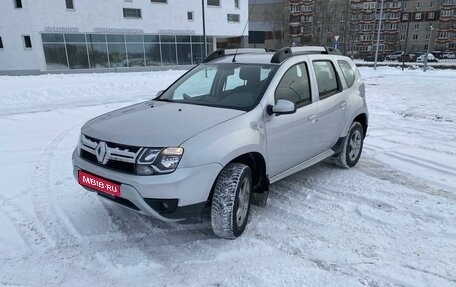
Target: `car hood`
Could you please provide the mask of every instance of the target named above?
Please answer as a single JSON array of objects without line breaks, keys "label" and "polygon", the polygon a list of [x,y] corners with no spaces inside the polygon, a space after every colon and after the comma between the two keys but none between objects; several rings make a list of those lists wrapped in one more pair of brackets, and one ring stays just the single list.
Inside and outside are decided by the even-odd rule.
[{"label": "car hood", "polygon": [[204,106],[185,104],[154,101],[148,101],[107,113],[91,120],[82,127],[82,133],[88,136],[105,141],[127,145],[147,147],[159,147],[178,146],[188,139],[205,130],[223,122],[245,113],[245,111]]}]

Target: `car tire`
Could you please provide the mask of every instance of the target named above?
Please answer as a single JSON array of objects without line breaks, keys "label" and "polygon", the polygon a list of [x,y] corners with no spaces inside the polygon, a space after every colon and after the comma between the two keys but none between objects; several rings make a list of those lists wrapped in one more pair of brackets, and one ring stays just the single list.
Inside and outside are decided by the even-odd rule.
[{"label": "car tire", "polygon": [[344,168],[350,168],[356,165],[361,155],[363,146],[364,137],[364,133],[362,125],[358,122],[354,121],[351,126],[349,132],[347,136],[344,140],[342,146],[342,151],[337,155],[335,157],[334,163],[338,166]]},{"label": "car tire", "polygon": [[222,169],[216,180],[212,201],[211,212],[211,222],[214,233],[220,237],[228,239],[234,239],[242,234],[247,223],[251,204],[252,189],[252,174],[250,169],[247,165],[239,163],[230,163]]}]

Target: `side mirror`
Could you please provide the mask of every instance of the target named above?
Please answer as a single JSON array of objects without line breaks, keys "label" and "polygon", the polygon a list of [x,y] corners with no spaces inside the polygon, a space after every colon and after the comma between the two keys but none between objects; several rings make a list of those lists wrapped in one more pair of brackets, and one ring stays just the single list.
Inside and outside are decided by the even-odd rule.
[{"label": "side mirror", "polygon": [[156,99],[163,94],[164,90],[160,90],[160,92],[159,90],[153,99]]},{"label": "side mirror", "polygon": [[267,111],[269,115],[275,114],[277,115],[288,114],[292,114],[296,112],[296,104],[288,100],[283,99],[279,99],[276,105],[268,105],[267,107]]}]

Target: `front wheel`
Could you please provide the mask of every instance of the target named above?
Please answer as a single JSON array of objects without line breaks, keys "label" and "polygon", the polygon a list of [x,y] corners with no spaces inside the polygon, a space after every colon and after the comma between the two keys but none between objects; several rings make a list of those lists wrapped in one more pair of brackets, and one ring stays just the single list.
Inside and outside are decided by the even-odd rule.
[{"label": "front wheel", "polygon": [[250,209],[250,205],[252,190],[252,176],[250,168],[247,165],[239,163],[231,163],[224,167],[218,176],[215,184],[211,210],[211,222],[214,233],[218,236],[229,239],[234,239],[242,234],[246,226]]},{"label": "front wheel", "polygon": [[364,137],[364,133],[362,125],[358,122],[353,122],[351,126],[348,134],[343,143],[343,148],[341,152],[336,156],[335,164],[340,167],[346,168],[350,168],[356,165],[361,155],[363,146]]}]

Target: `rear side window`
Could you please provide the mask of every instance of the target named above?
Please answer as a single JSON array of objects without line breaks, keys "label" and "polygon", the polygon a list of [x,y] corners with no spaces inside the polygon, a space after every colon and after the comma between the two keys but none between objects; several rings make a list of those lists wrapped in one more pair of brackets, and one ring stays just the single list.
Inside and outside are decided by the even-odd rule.
[{"label": "rear side window", "polygon": [[334,67],[331,61],[313,61],[313,65],[316,75],[320,99],[322,99],[338,93],[339,89],[338,81]]},{"label": "rear side window", "polygon": [[338,60],[338,64],[341,69],[346,82],[348,87],[350,87],[354,84],[355,80],[355,72],[352,67],[347,61],[343,60]]}]

